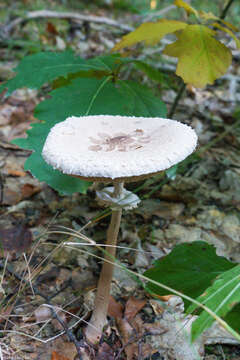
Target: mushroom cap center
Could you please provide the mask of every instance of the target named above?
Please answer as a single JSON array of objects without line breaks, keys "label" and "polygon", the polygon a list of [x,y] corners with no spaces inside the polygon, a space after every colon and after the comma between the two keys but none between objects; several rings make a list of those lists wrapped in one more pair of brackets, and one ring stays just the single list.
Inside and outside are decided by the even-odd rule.
[{"label": "mushroom cap center", "polygon": [[106,143],[109,144],[119,145],[122,144],[127,144],[133,142],[133,139],[127,135],[119,135],[121,136],[117,136],[110,138],[106,139]]},{"label": "mushroom cap center", "polygon": [[183,160],[194,151],[197,144],[197,136],[192,128],[186,125],[170,119],[116,116],[106,115],[94,115],[83,117],[71,117],[55,125],[51,130],[44,145],[43,152],[43,156],[47,163],[66,174],[99,180],[106,179],[124,179],[124,181],[131,181],[137,177],[141,177],[160,172]]}]

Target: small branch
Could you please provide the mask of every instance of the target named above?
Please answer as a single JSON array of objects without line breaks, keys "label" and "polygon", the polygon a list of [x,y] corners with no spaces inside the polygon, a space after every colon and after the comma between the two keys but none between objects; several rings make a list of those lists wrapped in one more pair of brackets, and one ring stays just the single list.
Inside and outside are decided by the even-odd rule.
[{"label": "small branch", "polygon": [[[51,302],[51,300],[64,290],[70,285],[71,281],[67,281],[56,293],[48,295],[43,294],[38,288],[37,286],[32,285],[32,288],[35,294],[43,298],[45,301],[50,307],[53,318],[54,318],[60,323],[63,328],[64,331],[68,337],[71,342],[73,342],[76,348],[79,360],[82,360],[81,351],[80,353],[81,342],[78,341],[71,329],[69,329],[67,325],[65,323],[57,313],[54,308],[54,306]],[[29,285],[29,283],[18,274],[13,271],[10,266],[6,266],[6,270],[18,280],[22,283]],[[4,264],[0,263],[0,268],[4,268]]]},{"label": "small branch", "polygon": [[146,16],[145,21],[149,21],[156,17],[160,17],[164,15],[170,11],[176,8],[176,6],[174,5],[170,5],[158,11],[153,12],[153,13]]},{"label": "small branch", "polygon": [[179,102],[185,91],[186,85],[183,81],[179,89],[172,106],[170,109],[169,113],[168,114],[168,118],[170,118],[171,119],[175,113],[175,111]]},{"label": "small branch", "polygon": [[225,7],[220,15],[220,19],[221,19],[223,20],[226,16],[228,11],[232,4],[233,4],[234,0],[229,0]]},{"label": "small branch", "polygon": [[48,18],[69,19],[73,19],[79,21],[90,22],[107,25],[119,28],[125,32],[129,32],[134,30],[134,28],[116,21],[109,18],[93,16],[94,15],[85,15],[72,12],[59,12],[47,10],[41,10],[37,11],[28,12],[25,17],[19,18],[19,17],[14,20],[4,27],[5,34],[9,34],[16,26],[26,21],[27,20],[31,20],[39,18],[44,18],[44,19]]}]

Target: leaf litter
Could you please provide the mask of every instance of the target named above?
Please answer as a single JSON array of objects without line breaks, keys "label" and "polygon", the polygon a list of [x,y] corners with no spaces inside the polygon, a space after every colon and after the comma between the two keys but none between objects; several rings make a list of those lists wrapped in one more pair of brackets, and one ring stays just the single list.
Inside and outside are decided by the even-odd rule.
[{"label": "leaf litter", "polygon": [[[34,120],[33,108],[39,101],[39,94],[32,90],[17,90],[9,100],[3,101],[0,107],[0,182],[3,195],[0,211],[0,234],[2,242],[1,265],[2,270],[1,315],[1,329],[5,330],[2,348],[8,359],[73,360],[76,354],[75,345],[67,340],[66,335],[59,336],[62,330],[52,318],[50,308],[44,305],[45,300],[40,296],[31,292],[29,277],[22,252],[26,254],[32,283],[47,295],[57,293],[51,301],[66,323],[81,338],[81,329],[77,323],[80,319],[87,320],[92,306],[92,296],[100,266],[91,255],[62,247],[61,242],[69,239],[66,235],[54,234],[46,235],[47,229],[53,225],[61,225],[78,230],[101,212],[94,199],[94,192],[84,195],[61,196],[45,185],[32,178],[24,169],[23,165],[29,152],[18,148],[8,142],[22,136]],[[204,240],[214,245],[218,254],[239,262],[240,245],[239,234],[240,224],[238,214],[240,206],[239,157],[240,132],[237,128],[200,155],[200,160],[182,175],[178,173],[175,179],[158,188],[157,180],[139,192],[141,197],[146,197],[141,207],[133,211],[123,221],[120,245],[130,249],[118,249],[121,263],[141,272],[149,268],[155,259],[169,253],[174,245],[187,241]],[[96,359],[114,359],[120,348],[120,359],[150,358],[150,354],[157,354],[158,358],[173,359],[177,350],[186,345],[188,354],[183,353],[183,360],[189,356],[189,346],[184,335],[188,331],[191,321],[183,317],[181,300],[171,296],[160,300],[153,306],[154,300],[147,298],[146,294],[126,272],[117,269],[113,283],[110,316],[110,325],[107,331],[109,339],[103,342],[98,352]],[[235,121],[232,115],[233,105],[225,99],[226,82],[219,93],[219,86],[213,86],[206,91],[195,93],[190,90],[180,103],[176,117],[180,120],[188,116],[199,130],[200,142],[204,146]],[[105,239],[107,221],[104,217],[84,231],[86,235],[102,243]],[[104,50],[98,44],[98,39],[93,36],[85,43],[76,35],[73,41],[79,50],[84,46],[91,56]],[[204,338],[194,348],[202,357]],[[11,253],[5,268],[6,251]],[[95,248],[87,249],[93,254],[99,254]],[[19,274],[26,282],[16,278],[13,274]],[[58,36],[50,31],[48,25],[48,36]],[[169,89],[164,95],[169,100]],[[224,332],[222,336],[231,344]],[[150,190],[154,194],[148,198]],[[54,42],[52,38],[45,41]]]}]

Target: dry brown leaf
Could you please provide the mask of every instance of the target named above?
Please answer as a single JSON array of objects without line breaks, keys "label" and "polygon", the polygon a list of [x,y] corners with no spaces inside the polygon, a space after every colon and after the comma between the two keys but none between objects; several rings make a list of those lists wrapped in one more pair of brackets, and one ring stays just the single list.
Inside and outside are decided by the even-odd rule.
[{"label": "dry brown leaf", "polygon": [[1,244],[4,251],[11,252],[16,252],[20,253],[25,252],[29,249],[33,241],[32,234],[28,229],[26,225],[22,224],[18,224],[16,225],[6,229],[0,229],[0,234]]},{"label": "dry brown leaf", "polygon": [[133,328],[125,318],[120,318],[116,320],[118,321],[117,322],[118,328],[122,336],[123,343],[126,344],[129,340],[133,333]]},{"label": "dry brown leaf", "polygon": [[164,309],[162,305],[156,300],[151,299],[150,301],[150,305],[151,305],[155,314],[155,315],[159,315],[163,313],[164,311]]},{"label": "dry brown leaf", "polygon": [[27,183],[25,184],[21,187],[21,194],[23,199],[24,199],[28,198],[37,193],[41,191],[41,187],[32,185],[32,184]]},{"label": "dry brown leaf", "polygon": [[[2,323],[9,319],[11,313],[13,309],[13,306],[11,305],[9,306],[8,306],[4,309],[3,307],[1,310],[0,319],[0,323]],[[3,300],[2,297],[1,300]]]},{"label": "dry brown leaf", "polygon": [[132,320],[136,315],[146,304],[146,300],[140,300],[133,297],[130,297],[127,302],[125,307],[124,316],[128,321]]},{"label": "dry brown leaf", "polygon": [[112,348],[105,342],[100,345],[97,356],[96,355],[96,360],[114,360],[114,352]]},{"label": "dry brown leaf", "polygon": [[24,171],[13,169],[9,168],[8,171],[8,175],[18,177],[22,177],[26,176],[26,172]]},{"label": "dry brown leaf", "polygon": [[110,298],[108,309],[108,315],[116,319],[118,318],[122,318],[123,314],[123,308],[122,304],[121,304],[115,300],[111,295]]},{"label": "dry brown leaf", "polygon": [[117,321],[119,331],[122,337],[121,338],[124,346],[125,344],[125,351],[127,358],[127,360],[132,360],[135,352],[134,345],[130,342],[134,340],[134,330],[133,328],[125,318],[118,318]]},{"label": "dry brown leaf", "polygon": [[55,341],[54,342],[54,348],[56,353],[57,351],[57,354],[63,356],[63,359],[60,358],[59,360],[74,360],[75,356],[76,356],[77,352],[75,345],[71,342],[65,341],[63,336]]},{"label": "dry brown leaf", "polygon": [[51,360],[68,360],[70,359],[60,354],[55,351],[53,351],[51,356]]},{"label": "dry brown leaf", "polygon": [[47,22],[46,29],[47,32],[53,35],[57,35],[59,34],[54,24],[50,22]]},{"label": "dry brown leaf", "polygon": [[10,189],[7,185],[6,187],[4,187],[3,195],[3,199],[2,204],[5,205],[14,205],[18,204],[21,200],[21,196],[20,192],[14,189]]}]

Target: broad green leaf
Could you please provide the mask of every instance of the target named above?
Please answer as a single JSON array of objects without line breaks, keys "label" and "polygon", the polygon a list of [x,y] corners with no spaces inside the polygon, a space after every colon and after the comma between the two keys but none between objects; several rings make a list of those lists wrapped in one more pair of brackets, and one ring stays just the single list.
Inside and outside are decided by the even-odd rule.
[{"label": "broad green leaf", "polygon": [[225,32],[231,36],[234,40],[236,43],[237,48],[240,49],[240,41],[237,37],[231,30],[226,27],[222,26],[218,23],[214,22],[216,23],[210,24],[213,26]]},{"label": "broad green leaf", "polygon": [[178,58],[178,62],[176,74],[183,78],[184,82],[200,88],[204,87],[207,84],[213,84],[214,81],[225,73],[230,65],[232,58],[230,50],[223,44],[214,38],[215,32],[204,25],[188,25],[184,30],[177,34],[178,39],[172,44],[166,46],[164,50],[164,54]]},{"label": "broad green leaf", "polygon": [[[146,271],[144,275],[150,279],[157,281],[183,293],[195,299],[198,296],[203,293],[204,290],[211,285],[213,280],[221,273],[234,267],[235,264],[222,257],[217,256],[215,248],[213,246],[201,241],[197,241],[192,243],[186,243],[178,245],[172,250],[170,254],[159,260],[154,265],[154,267]],[[147,289],[153,293],[159,295],[168,295],[167,291],[149,282],[147,285]],[[189,305],[189,302],[185,301],[185,305]]]},{"label": "broad green leaf", "polygon": [[238,303],[238,304],[234,306],[232,310],[224,317],[224,319],[235,331],[240,332],[240,303]]},{"label": "broad green leaf", "polygon": [[18,88],[27,87],[37,89],[41,87],[44,83],[50,82],[60,76],[65,76],[70,73],[76,72],[80,70],[88,69],[89,67],[86,61],[74,55],[73,52],[69,50],[61,53],[43,52],[25,57],[15,69],[16,75],[13,79],[11,79],[5,84],[1,85],[0,91],[5,88],[9,89],[8,90],[8,95]]},{"label": "broad green leaf", "polygon": [[[50,93],[51,98],[45,100],[38,105],[35,112],[35,116],[43,122],[37,124],[33,124],[32,129],[27,131],[28,137],[23,139],[18,139],[13,142],[26,149],[32,150],[33,154],[29,157],[25,164],[25,169],[29,171],[41,181],[45,181],[56,190],[62,193],[85,192],[88,186],[86,182],[63,174],[47,165],[41,155],[43,145],[51,127],[70,116],[97,115],[104,114],[121,115],[144,116],[157,116],[162,117],[166,116],[166,110],[165,106],[160,99],[156,98],[149,89],[137,83],[133,82],[121,81],[113,82],[111,76],[100,79],[86,78],[73,80],[68,86],[59,88]],[[79,154],[80,157],[85,154]]]},{"label": "broad green leaf", "polygon": [[155,117],[157,116],[162,117],[166,117],[166,107],[164,103],[160,99],[156,98],[152,92],[145,86],[133,81],[125,81],[119,80],[116,86],[119,86],[119,90],[128,98],[127,111],[128,115],[136,116]]},{"label": "broad green leaf", "polygon": [[160,41],[162,37],[163,37],[167,34],[177,32],[175,31],[184,29],[187,25],[187,23],[179,21],[162,19],[156,22],[148,22],[141,25],[137,29],[130,33],[124,36],[120,42],[116,44],[112,51],[118,51],[126,47],[129,47],[137,43],[144,41],[148,45],[153,45]]},{"label": "broad green leaf", "polygon": [[182,8],[186,11],[188,15],[193,14],[197,17],[199,17],[198,11],[191,6],[189,4],[182,0],[175,0],[174,3],[177,7]]},{"label": "broad green leaf", "polygon": [[[236,304],[240,302],[240,264],[231,269],[226,271],[219,275],[213,284],[200,296],[196,299],[201,303],[202,303],[210,309],[216,314],[221,317],[225,316]],[[192,326],[192,331],[191,333],[193,341],[205,330],[211,326],[215,319],[207,313],[207,312],[203,310],[198,318],[194,322]],[[196,307],[195,305],[191,305],[187,312],[192,312]],[[240,320],[239,323],[239,327],[238,332],[240,329]]]},{"label": "broad green leaf", "polygon": [[61,53],[43,52],[25,57],[14,70],[16,72],[16,76],[8,81],[0,87],[0,92],[5,88],[9,89],[7,95],[10,95],[15,90],[19,88],[25,87],[37,89],[41,87],[44,83],[49,83],[60,77],[67,78],[69,74],[75,74],[75,77],[79,77],[84,76],[84,71],[88,77],[100,77],[105,76],[116,70],[120,66],[133,60],[126,58],[122,58],[118,55],[101,56],[89,60],[85,60],[76,55],[71,51],[69,50]]},{"label": "broad green leaf", "polygon": [[134,64],[136,67],[137,68],[143,72],[151,79],[160,83],[163,82],[163,75],[159,70],[143,61],[136,60],[134,63]]}]

